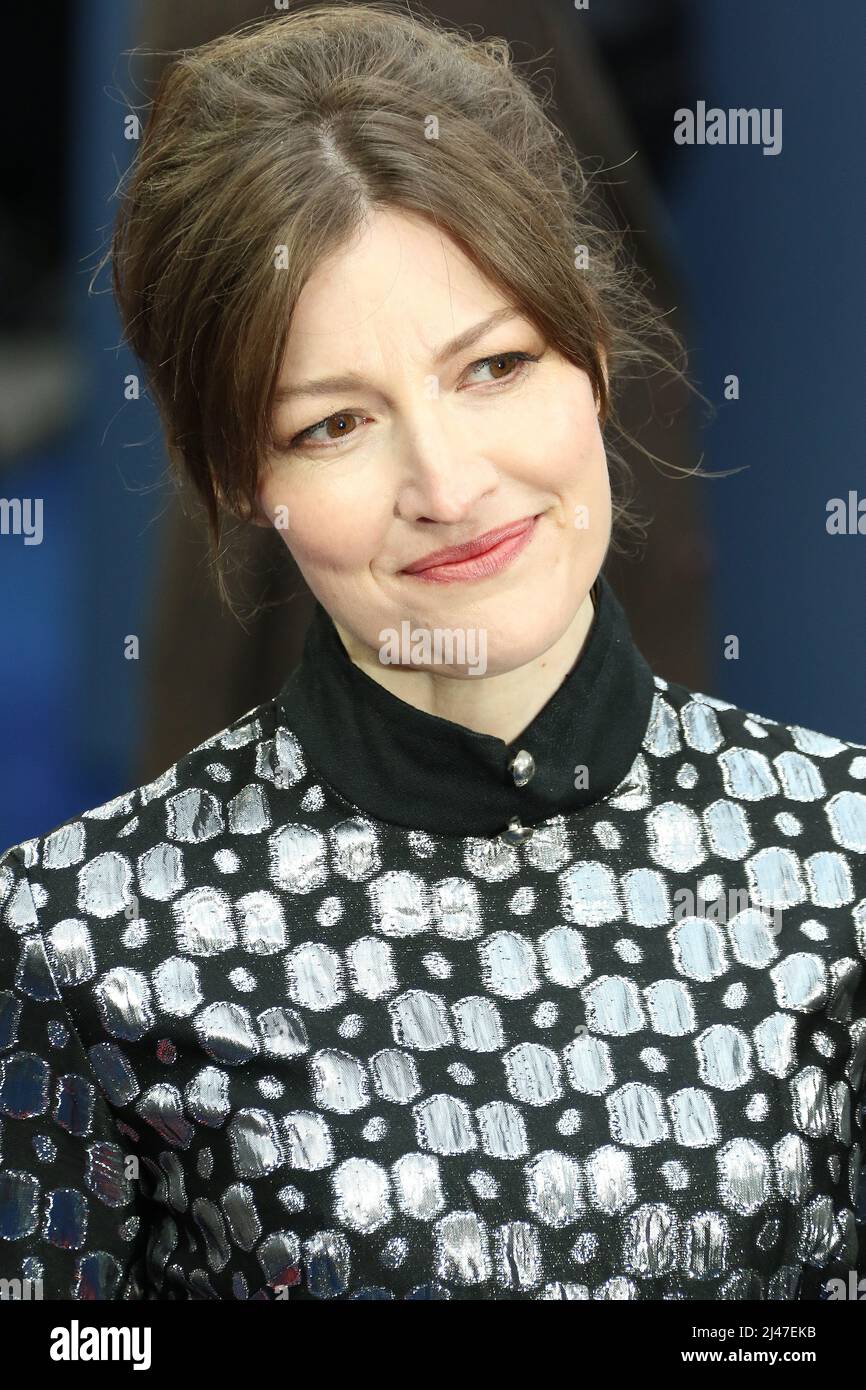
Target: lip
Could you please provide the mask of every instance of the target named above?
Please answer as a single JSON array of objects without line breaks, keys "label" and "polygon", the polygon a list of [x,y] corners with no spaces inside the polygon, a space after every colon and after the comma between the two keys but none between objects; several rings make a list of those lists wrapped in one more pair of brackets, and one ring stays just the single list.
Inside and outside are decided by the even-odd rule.
[{"label": "lip", "polygon": [[491,549],[502,541],[527,529],[535,518],[530,515],[509,524],[489,531],[469,541],[433,552],[404,568],[403,573],[416,573],[428,568],[475,557]]},{"label": "lip", "polygon": [[534,535],[538,516],[532,515],[493,530],[460,545],[433,552],[408,566],[402,572],[430,582],[449,582],[486,577],[501,570],[522,551]]}]

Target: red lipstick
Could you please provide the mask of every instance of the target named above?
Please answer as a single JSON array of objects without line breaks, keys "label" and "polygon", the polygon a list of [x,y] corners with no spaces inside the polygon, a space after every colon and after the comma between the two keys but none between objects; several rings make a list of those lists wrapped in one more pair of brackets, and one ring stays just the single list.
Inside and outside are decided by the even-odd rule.
[{"label": "red lipstick", "polygon": [[529,516],[487,532],[465,543],[432,552],[404,568],[402,573],[414,575],[426,581],[439,583],[486,577],[504,568],[531,540],[537,523],[537,516]]}]

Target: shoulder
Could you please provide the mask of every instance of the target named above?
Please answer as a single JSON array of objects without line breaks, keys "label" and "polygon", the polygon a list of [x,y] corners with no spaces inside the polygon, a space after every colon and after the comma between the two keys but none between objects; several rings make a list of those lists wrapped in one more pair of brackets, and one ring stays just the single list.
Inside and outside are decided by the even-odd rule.
[{"label": "shoulder", "polygon": [[[683,800],[694,798],[710,852],[732,865],[739,860],[756,901],[772,908],[825,914],[820,923],[812,919],[801,929],[816,928],[859,958],[866,955],[866,745],[794,723],[788,723],[655,676],[655,695],[643,746],[652,759],[670,760],[679,787],[688,789]],[[704,845],[695,849],[695,863],[703,856]]]},{"label": "shoulder", "polygon": [[644,746],[657,755],[692,752],[716,756],[727,794],[750,802],[778,796],[798,802],[827,801],[844,791],[844,796],[828,805],[828,813],[840,830],[847,819],[860,826],[862,833],[849,848],[866,852],[866,745],[830,735],[797,723],[787,723],[656,676],[654,698]]},{"label": "shoulder", "polygon": [[[717,884],[725,904],[725,884],[735,885],[724,917],[735,958],[748,966],[773,964],[770,974],[778,1007],[808,1013],[819,998],[827,1007],[827,1017],[848,1022],[858,1051],[857,1076],[866,1057],[866,758],[866,745],[794,723],[788,723],[655,676],[655,695],[643,747],[651,762],[666,761],[688,809],[682,810],[679,793],[650,813],[662,818],[670,812],[674,831],[665,840],[662,828],[654,831],[667,853],[689,856],[688,867],[716,863],[722,874],[710,874],[705,882]],[[742,912],[739,885],[744,885],[747,907]]]},{"label": "shoulder", "polygon": [[75,815],[43,833],[10,846],[0,854],[0,948],[10,929],[18,935],[48,925],[72,930],[78,913],[92,922],[113,919],[121,912],[130,922],[143,913],[142,900],[166,903],[189,879],[198,881],[230,868],[234,852],[225,846],[227,838],[266,832],[274,822],[273,798],[281,797],[280,820],[287,816],[286,797],[307,775],[303,752],[275,697],[251,709],[183,755],[155,779]]}]

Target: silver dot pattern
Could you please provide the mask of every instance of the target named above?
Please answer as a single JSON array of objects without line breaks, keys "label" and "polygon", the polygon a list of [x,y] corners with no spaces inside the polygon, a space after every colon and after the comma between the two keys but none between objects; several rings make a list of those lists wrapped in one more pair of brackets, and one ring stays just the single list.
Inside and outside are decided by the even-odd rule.
[{"label": "silver dot pattern", "polygon": [[826,1278],[864,1265],[860,1176],[866,1036],[866,760],[862,746],[773,721],[656,677],[651,718],[629,776],[600,802],[543,822],[522,842],[432,834],[373,819],[322,782],[274,699],[250,711],[148,784],[8,850],[0,861],[0,1277],[43,1280],[43,1297],[85,1299],[819,1299]]}]

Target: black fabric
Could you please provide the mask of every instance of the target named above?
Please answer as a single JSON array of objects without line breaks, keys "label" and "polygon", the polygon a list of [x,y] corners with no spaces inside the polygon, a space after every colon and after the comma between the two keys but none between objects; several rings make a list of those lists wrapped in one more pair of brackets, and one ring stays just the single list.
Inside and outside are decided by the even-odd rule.
[{"label": "black fabric", "polygon": [[[758,714],[653,675],[648,709],[645,671],[605,583],[595,622],[576,666],[519,740],[540,762],[526,789],[507,787],[505,745],[416,711],[349,666],[320,620],[301,672],[279,693],[186,754],[157,778],[0,854],[0,1274],[12,1298],[27,1298],[32,1278],[46,1299],[811,1300],[852,1296],[849,1272],[866,1277],[862,1104],[866,1050],[866,748]],[[568,775],[582,761],[595,771],[594,800],[576,802]],[[513,806],[525,822],[547,809],[515,842],[499,832]],[[446,805],[468,832],[432,830]]]},{"label": "black fabric", "polygon": [[[348,802],[387,822],[450,835],[492,835],[504,830],[514,816],[526,827],[599,801],[615,789],[629,773],[647,726],[654,692],[652,671],[634,643],[623,608],[605,575],[600,574],[593,588],[596,611],[581,654],[553,696],[511,744],[419,710],[398,698],[351,661],[326,610],[317,602],[301,660],[279,694],[288,725],[297,733],[309,760]],[[517,786],[507,764],[521,748],[530,752],[536,769],[526,786]],[[588,768],[587,786],[574,772],[577,767]],[[335,748],[335,731],[339,731],[339,756]]]}]

